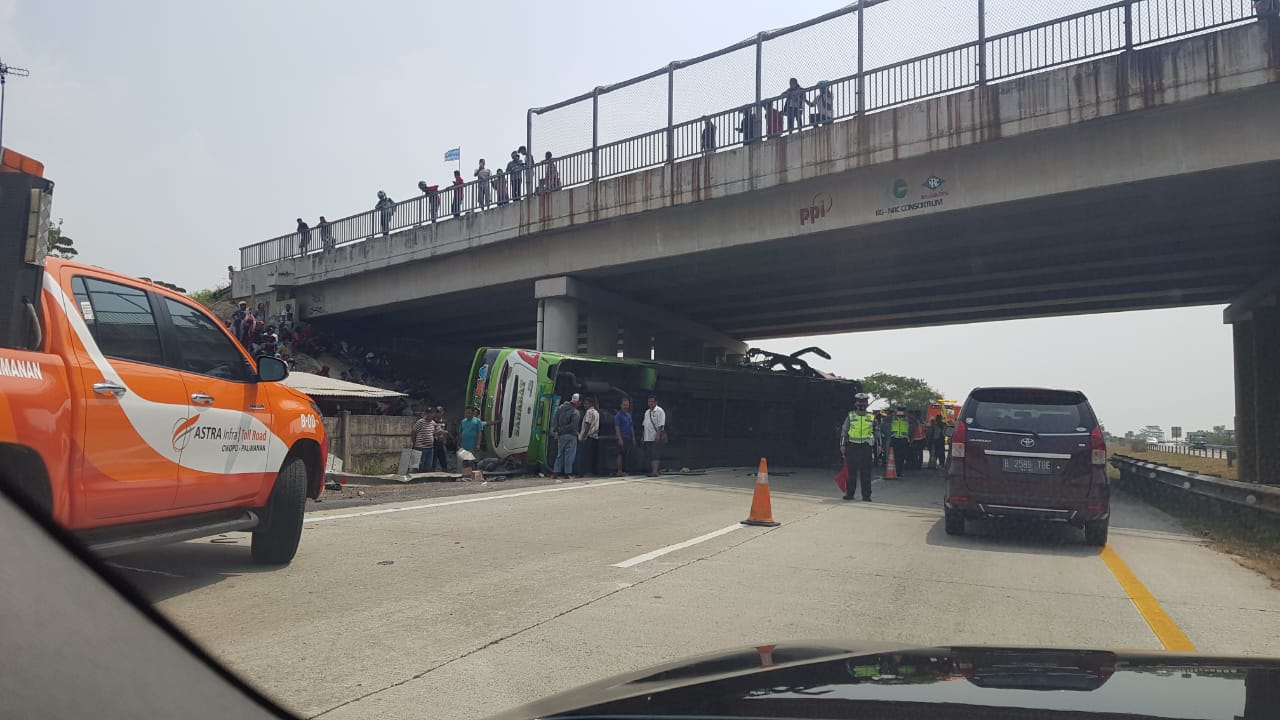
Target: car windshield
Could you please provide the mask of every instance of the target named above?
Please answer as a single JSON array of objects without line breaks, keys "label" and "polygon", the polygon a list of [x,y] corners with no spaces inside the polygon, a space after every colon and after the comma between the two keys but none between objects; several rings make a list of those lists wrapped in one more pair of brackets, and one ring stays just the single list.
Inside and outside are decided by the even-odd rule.
[{"label": "car windshield", "polygon": [[965,416],[965,421],[970,428],[978,429],[1045,434],[1071,434],[1091,431],[1094,422],[1092,414],[1086,402],[1077,393],[1042,393],[1013,391],[999,392],[974,392],[971,409]]},{"label": "car windshield", "polygon": [[[1280,658],[1280,0],[798,0],[462,2],[300,0],[209,2],[0,0],[0,481],[93,555],[102,569],[226,668],[300,718],[486,717],[517,707],[525,717],[567,717],[595,705],[530,707],[526,704],[625,677],[587,716],[667,712],[670,686],[714,677],[755,704],[689,701],[684,713],[833,717],[932,716],[917,700],[984,717],[984,703],[1031,712],[1033,700],[1084,717],[1280,718],[1280,689],[1235,677],[1204,657]],[[50,706],[13,707],[10,688],[96,710],[168,677],[130,668],[139,654],[118,635],[5,644],[0,620],[0,717],[60,717]],[[133,674],[137,686],[53,668],[41,686],[25,651],[65,651]],[[37,598],[39,633],[69,629]],[[1141,663],[1156,658],[1185,658],[1166,678]],[[1084,664],[1042,649],[1074,649],[1109,659]]]}]

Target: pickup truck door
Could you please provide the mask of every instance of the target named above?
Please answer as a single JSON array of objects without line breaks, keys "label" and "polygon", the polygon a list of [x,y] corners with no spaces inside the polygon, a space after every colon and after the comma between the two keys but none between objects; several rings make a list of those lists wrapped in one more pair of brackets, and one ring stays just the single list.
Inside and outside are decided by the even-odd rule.
[{"label": "pickup truck door", "polygon": [[274,482],[274,468],[269,468],[269,457],[282,458],[281,441],[273,435],[272,405],[269,384],[257,382],[256,372],[243,348],[219,325],[201,309],[165,296],[162,301],[166,317],[161,318],[162,332],[172,332],[177,349],[176,360],[190,401],[191,435],[183,445],[175,504],[178,508],[194,508],[246,502],[258,496]]},{"label": "pickup truck door", "polygon": [[92,521],[162,513],[172,509],[177,485],[179,455],[177,436],[188,416],[189,400],[180,374],[166,366],[157,324],[154,296],[141,288],[88,276],[71,277],[72,298],[68,300],[59,287],[60,312],[68,322],[69,347],[82,382],[72,398],[82,409],[73,444],[72,467],[78,468],[85,512],[81,519],[91,525]]}]

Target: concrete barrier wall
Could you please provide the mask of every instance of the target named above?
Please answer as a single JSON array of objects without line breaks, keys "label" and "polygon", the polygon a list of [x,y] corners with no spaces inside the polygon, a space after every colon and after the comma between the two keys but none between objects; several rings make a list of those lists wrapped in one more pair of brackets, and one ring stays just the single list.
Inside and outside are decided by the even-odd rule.
[{"label": "concrete barrier wall", "polygon": [[331,453],[344,459],[344,471],[356,473],[366,470],[378,470],[372,475],[385,471],[393,471],[402,450],[410,446],[408,437],[417,418],[399,416],[374,416],[352,415],[347,417],[349,424],[350,449],[342,447],[343,430],[341,417],[324,417],[324,426],[330,440]]}]

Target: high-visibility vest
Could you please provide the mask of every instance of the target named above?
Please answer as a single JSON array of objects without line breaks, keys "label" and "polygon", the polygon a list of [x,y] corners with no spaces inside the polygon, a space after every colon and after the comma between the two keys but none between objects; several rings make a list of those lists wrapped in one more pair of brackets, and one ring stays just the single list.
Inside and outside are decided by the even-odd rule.
[{"label": "high-visibility vest", "polygon": [[854,412],[850,412],[848,416],[849,429],[848,432],[848,441],[855,443],[866,443],[872,439],[874,434],[874,416],[870,412],[861,414]]},{"label": "high-visibility vest", "polygon": [[891,426],[891,433],[893,438],[898,439],[906,439],[908,436],[908,422],[906,418],[896,416],[892,419]]}]

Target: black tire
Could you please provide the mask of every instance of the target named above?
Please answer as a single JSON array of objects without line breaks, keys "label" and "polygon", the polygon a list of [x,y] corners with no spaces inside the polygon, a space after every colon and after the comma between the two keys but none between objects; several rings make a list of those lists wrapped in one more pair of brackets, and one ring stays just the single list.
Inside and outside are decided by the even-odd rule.
[{"label": "black tire", "polygon": [[944,512],[945,530],[948,535],[957,536],[963,536],[965,533],[965,519],[963,513],[949,510]]},{"label": "black tire", "polygon": [[1084,529],[1085,533],[1085,541],[1087,545],[1102,547],[1107,544],[1109,527],[1109,519],[1085,523]]},{"label": "black tire", "polygon": [[279,472],[266,508],[266,528],[252,533],[251,555],[254,562],[262,564],[282,565],[290,563],[296,553],[303,526],[307,484],[307,465],[301,457],[289,458]]}]

